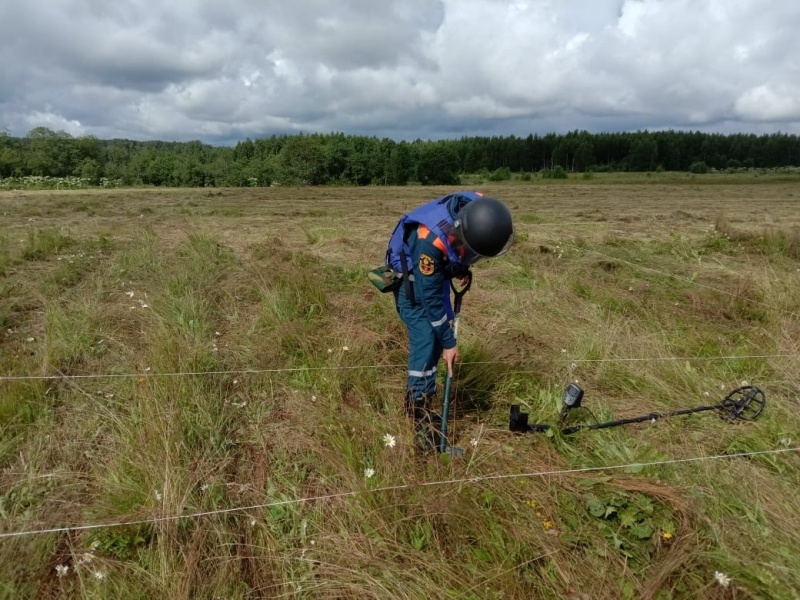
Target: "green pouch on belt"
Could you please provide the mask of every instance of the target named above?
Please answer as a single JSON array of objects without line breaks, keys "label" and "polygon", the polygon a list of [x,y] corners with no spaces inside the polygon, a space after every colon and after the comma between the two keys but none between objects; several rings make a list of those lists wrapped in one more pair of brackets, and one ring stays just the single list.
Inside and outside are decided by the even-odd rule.
[{"label": "green pouch on belt", "polygon": [[380,291],[384,293],[393,291],[399,288],[402,282],[402,274],[394,270],[388,263],[384,265],[368,272],[368,277],[372,284]]}]

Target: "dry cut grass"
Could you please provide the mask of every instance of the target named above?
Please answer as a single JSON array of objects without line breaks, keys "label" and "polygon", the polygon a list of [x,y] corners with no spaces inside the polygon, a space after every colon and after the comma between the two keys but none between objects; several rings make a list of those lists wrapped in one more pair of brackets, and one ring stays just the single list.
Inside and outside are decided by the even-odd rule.
[{"label": "dry cut grass", "polygon": [[[800,277],[796,184],[789,182],[708,186],[690,178],[681,184],[577,182],[480,187],[510,204],[516,221],[516,244],[506,257],[477,266],[460,328],[463,361],[454,383],[452,441],[465,449],[464,459],[418,455],[400,407],[404,384],[405,334],[390,299],[370,287],[365,272],[380,263],[388,236],[399,215],[449,188],[275,188],[248,190],[132,190],[64,192],[3,192],[0,238],[0,458],[0,532],[31,534],[0,538],[0,596],[20,598],[96,597],[101,598],[797,598],[800,460],[792,449],[799,445]],[[745,382],[760,386],[768,397],[767,409],[756,423],[727,424],[711,412],[571,436],[515,435],[508,432],[509,405],[520,404],[533,421],[557,423],[561,390],[570,381],[581,382],[589,410],[570,417],[589,422],[714,403]],[[44,529],[105,523],[109,526],[42,533]],[[715,571],[731,578],[728,588],[716,583]]]}]

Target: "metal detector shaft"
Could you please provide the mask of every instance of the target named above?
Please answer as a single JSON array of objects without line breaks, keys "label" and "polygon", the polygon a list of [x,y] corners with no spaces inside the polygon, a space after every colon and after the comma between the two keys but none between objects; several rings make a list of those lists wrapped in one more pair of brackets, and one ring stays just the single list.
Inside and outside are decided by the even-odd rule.
[{"label": "metal detector shaft", "polygon": [[[445,381],[443,401],[442,416],[440,430],[439,452],[446,452],[449,446],[447,439],[447,424],[449,413],[452,377],[448,368]],[[466,277],[466,283],[462,289],[457,290],[451,279],[450,284],[455,296],[453,311],[454,316],[453,323],[454,336],[457,340],[458,332],[459,316],[464,296],[471,286],[472,280],[472,273],[468,271]]]},{"label": "metal detector shaft", "polygon": [[764,393],[756,386],[746,386],[736,389],[718,404],[676,410],[664,413],[653,412],[643,416],[614,420],[601,423],[575,425],[562,429],[562,435],[568,435],[586,429],[604,429],[632,423],[657,420],[662,418],[714,410],[727,411],[727,417],[728,423],[737,419],[746,420],[754,420],[760,413],[765,403]]},{"label": "metal detector shaft", "polygon": [[713,406],[705,406],[688,409],[684,409],[663,413],[654,412],[647,415],[615,420],[601,423],[576,425],[562,429],[562,434],[567,435],[577,432],[584,429],[601,429],[641,422],[658,420],[662,418],[706,411],[718,409],[722,408],[722,404]]}]

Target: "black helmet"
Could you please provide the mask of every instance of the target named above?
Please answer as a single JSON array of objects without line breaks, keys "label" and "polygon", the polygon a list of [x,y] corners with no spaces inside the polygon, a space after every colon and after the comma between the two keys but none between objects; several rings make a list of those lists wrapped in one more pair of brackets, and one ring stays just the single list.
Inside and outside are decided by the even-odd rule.
[{"label": "black helmet", "polygon": [[455,228],[458,237],[468,251],[466,260],[461,261],[467,264],[472,264],[483,258],[497,257],[507,251],[513,240],[513,227],[511,213],[504,203],[494,198],[483,196],[470,202],[456,215]]}]

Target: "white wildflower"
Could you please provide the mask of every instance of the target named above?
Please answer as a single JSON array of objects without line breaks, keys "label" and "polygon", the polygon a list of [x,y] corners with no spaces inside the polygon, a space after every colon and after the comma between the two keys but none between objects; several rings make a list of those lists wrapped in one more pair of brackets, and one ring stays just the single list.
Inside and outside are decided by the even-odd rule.
[{"label": "white wildflower", "polygon": [[744,380],[740,382],[740,386],[743,387],[745,387],[749,385],[748,381],[746,380]]},{"label": "white wildflower", "polygon": [[60,565],[56,565],[55,569],[58,577],[60,578],[66,576],[69,570],[69,566],[65,564],[58,564]]},{"label": "white wildflower", "polygon": [[159,490],[155,490],[154,492],[154,496],[157,501],[161,501],[163,499],[163,495],[162,494]]},{"label": "white wildflower", "polygon": [[131,298],[134,296],[134,292],[133,291],[129,291],[125,293],[127,294],[126,295]]},{"label": "white wildflower", "polygon": [[729,587],[731,581],[730,577],[723,573],[716,570],[714,577],[718,584],[723,587]]},{"label": "white wildflower", "polygon": [[28,342],[32,342],[35,341],[35,338],[33,337],[30,337],[26,338],[27,343]]},{"label": "white wildflower", "polygon": [[253,517],[250,521],[250,525],[251,527],[255,527],[256,525],[256,521]]},{"label": "white wildflower", "polygon": [[311,396],[311,401],[314,402],[316,402],[317,398],[316,394]]},{"label": "white wildflower", "polygon": [[375,474],[375,470],[369,467],[364,469],[364,477],[368,479],[373,477]]},{"label": "white wildflower", "polygon": [[347,346],[343,346],[342,349],[344,351],[349,351],[349,347]]},{"label": "white wildflower", "polygon": [[470,441],[470,445],[474,448],[478,446],[478,439],[474,438],[473,437]]},{"label": "white wildflower", "polygon": [[388,433],[386,433],[383,437],[383,441],[386,447],[392,448],[396,446],[396,441],[394,436]]},{"label": "white wildflower", "polygon": [[96,579],[101,580],[101,581],[105,579],[107,575],[105,572],[100,571],[96,571],[92,574]]}]

